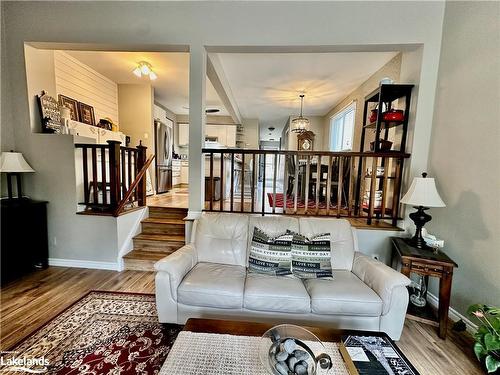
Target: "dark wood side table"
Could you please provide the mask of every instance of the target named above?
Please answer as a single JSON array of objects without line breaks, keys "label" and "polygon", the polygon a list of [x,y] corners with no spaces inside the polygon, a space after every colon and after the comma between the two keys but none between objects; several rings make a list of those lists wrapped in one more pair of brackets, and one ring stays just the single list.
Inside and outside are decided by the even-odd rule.
[{"label": "dark wood side table", "polygon": [[453,268],[459,266],[445,254],[441,251],[436,252],[432,249],[419,249],[408,244],[407,239],[396,237],[391,237],[392,243],[392,262],[393,268],[397,268],[401,267],[400,272],[409,277],[412,272],[419,274],[425,277],[427,286],[429,276],[439,278],[439,305],[437,318],[427,313],[423,310],[413,309],[410,304],[407,317],[429,324],[439,327],[439,337],[445,339],[447,332],[448,313],[450,302]]},{"label": "dark wood side table", "polygon": [[48,246],[47,223],[47,202],[43,201],[38,201],[25,198],[21,199],[4,199],[0,200],[1,215],[1,281],[2,285],[37,269],[46,268],[48,265]]}]

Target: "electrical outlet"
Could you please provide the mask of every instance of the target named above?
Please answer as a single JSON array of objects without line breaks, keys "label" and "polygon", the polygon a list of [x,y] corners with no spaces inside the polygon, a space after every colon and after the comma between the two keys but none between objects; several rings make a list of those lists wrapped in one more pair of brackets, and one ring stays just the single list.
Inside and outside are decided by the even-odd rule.
[{"label": "electrical outlet", "polygon": [[379,254],[372,254],[372,258],[376,260],[379,260],[380,262],[380,258]]}]

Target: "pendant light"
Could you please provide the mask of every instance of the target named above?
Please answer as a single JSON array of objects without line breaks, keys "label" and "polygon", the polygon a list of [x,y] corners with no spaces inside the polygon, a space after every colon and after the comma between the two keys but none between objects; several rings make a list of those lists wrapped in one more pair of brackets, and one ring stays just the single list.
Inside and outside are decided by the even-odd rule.
[{"label": "pendant light", "polygon": [[301,94],[300,97],[301,101],[301,105],[300,116],[292,120],[292,127],[291,132],[301,133],[305,132],[309,126],[310,122],[307,118],[303,117],[303,106],[304,94]]}]

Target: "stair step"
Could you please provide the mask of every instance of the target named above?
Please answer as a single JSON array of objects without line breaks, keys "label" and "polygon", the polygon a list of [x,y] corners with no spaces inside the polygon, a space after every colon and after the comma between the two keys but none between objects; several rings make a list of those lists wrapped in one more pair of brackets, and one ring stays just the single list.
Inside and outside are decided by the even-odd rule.
[{"label": "stair step", "polygon": [[180,219],[184,219],[187,215],[188,210],[184,208],[173,208],[167,207],[149,206],[149,217],[152,218],[165,218]]},{"label": "stair step", "polygon": [[184,236],[185,232],[185,223],[182,219],[160,218],[150,218],[152,217],[142,220],[142,234],[152,234],[173,235]]},{"label": "stair step", "polygon": [[162,259],[173,252],[167,251],[148,251],[138,250],[134,249],[123,257],[125,269],[129,270],[150,271],[154,271],[154,265],[158,260]]},{"label": "stair step", "polygon": [[140,250],[151,251],[151,252],[155,251],[160,252],[164,251],[168,251],[172,252],[182,247],[185,243],[185,239],[184,235],[175,235],[155,234],[151,234],[141,233],[133,238],[134,249]]}]

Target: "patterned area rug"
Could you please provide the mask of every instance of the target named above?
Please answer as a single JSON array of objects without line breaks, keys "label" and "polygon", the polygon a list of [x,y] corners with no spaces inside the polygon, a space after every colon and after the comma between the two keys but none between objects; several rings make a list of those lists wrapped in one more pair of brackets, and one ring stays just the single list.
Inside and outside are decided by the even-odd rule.
[{"label": "patterned area rug", "polygon": [[[275,207],[279,208],[283,208],[284,200],[283,193],[276,193],[276,205]],[[286,205],[287,208],[294,208],[294,196],[287,196],[287,200]],[[308,199],[308,208],[312,209],[316,209],[316,202],[312,199]],[[300,208],[305,208],[305,200],[299,198],[297,202],[297,208],[302,209]],[[272,208],[273,204],[273,193],[267,193],[269,204]],[[326,209],[326,201],[319,201],[319,209]],[[336,209],[336,205],[330,205],[330,209]]]},{"label": "patterned area rug", "polygon": [[[92,291],[11,349],[12,353],[3,358],[6,362],[9,357],[35,359],[45,358],[45,363],[24,363],[19,367],[28,368],[30,372],[57,374],[157,374],[182,326],[176,325],[165,325],[158,322],[154,295]],[[12,373],[20,374],[19,370],[11,367]]]}]

